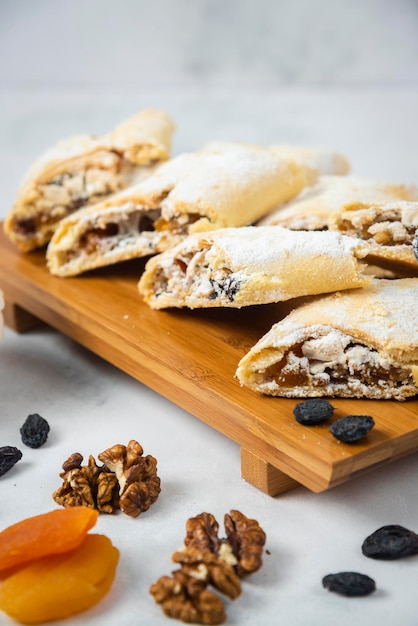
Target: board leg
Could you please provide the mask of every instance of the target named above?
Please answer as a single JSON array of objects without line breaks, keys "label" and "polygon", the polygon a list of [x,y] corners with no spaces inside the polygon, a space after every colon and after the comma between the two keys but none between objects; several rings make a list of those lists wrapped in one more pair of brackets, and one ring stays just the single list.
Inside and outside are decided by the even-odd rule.
[{"label": "board leg", "polygon": [[5,325],[18,333],[23,333],[28,331],[43,324],[43,322],[38,318],[18,305],[10,302],[5,299],[5,305],[3,310],[3,314]]},{"label": "board leg", "polygon": [[246,449],[241,447],[241,474],[242,478],[270,496],[274,496],[299,486],[300,484],[283,472],[279,470],[253,453]]}]

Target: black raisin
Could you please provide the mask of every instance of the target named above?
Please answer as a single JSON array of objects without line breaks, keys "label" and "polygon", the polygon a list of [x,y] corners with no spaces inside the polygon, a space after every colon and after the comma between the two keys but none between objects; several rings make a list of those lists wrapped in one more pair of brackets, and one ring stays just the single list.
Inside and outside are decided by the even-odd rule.
[{"label": "black raisin", "polygon": [[15,230],[19,233],[25,235],[31,235],[35,233],[37,228],[36,222],[34,218],[22,218],[15,221]]},{"label": "black raisin", "polygon": [[293,413],[297,422],[304,425],[316,425],[329,419],[333,414],[334,408],[327,400],[323,399],[312,398],[299,403],[293,408]]},{"label": "black raisin", "polygon": [[349,415],[334,422],[329,429],[333,436],[345,443],[351,443],[359,441],[367,435],[373,427],[375,423],[371,416],[363,415]]},{"label": "black raisin", "polygon": [[329,590],[345,596],[362,596],[367,595],[375,591],[376,588],[375,581],[367,575],[356,572],[351,572],[350,571],[326,575],[322,580],[323,587]]},{"label": "black raisin", "polygon": [[238,280],[234,275],[228,275],[220,282],[217,281],[211,278],[209,279],[213,290],[210,295],[208,299],[215,299],[224,296],[226,296],[230,302],[233,302],[237,293],[240,289],[242,281]]},{"label": "black raisin", "polygon": [[7,472],[22,458],[22,452],[18,448],[11,446],[4,446],[0,448],[0,476],[4,475]]},{"label": "black raisin", "polygon": [[35,413],[28,416],[26,420],[20,429],[21,437],[24,444],[32,448],[38,448],[46,442],[50,428],[48,422],[41,416]]},{"label": "black raisin", "polygon": [[388,560],[392,560],[416,554],[418,554],[418,534],[399,525],[386,525],[377,530],[365,539],[362,545],[362,551],[365,556],[375,559]]}]

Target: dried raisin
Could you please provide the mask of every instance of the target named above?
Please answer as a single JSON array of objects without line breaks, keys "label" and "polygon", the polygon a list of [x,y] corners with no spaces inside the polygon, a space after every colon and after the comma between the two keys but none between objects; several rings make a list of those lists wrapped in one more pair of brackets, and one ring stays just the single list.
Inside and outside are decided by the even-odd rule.
[{"label": "dried raisin", "polygon": [[20,429],[21,437],[24,444],[32,448],[38,448],[46,442],[50,428],[48,422],[41,416],[35,413],[28,416],[26,420]]},{"label": "dried raisin", "polygon": [[400,525],[386,525],[377,530],[365,539],[362,545],[362,551],[365,556],[375,559],[388,560],[392,560],[413,555],[418,554],[418,534]]},{"label": "dried raisin", "polygon": [[8,472],[22,457],[22,452],[18,448],[11,446],[4,446],[0,448],[0,476],[1,476]]},{"label": "dried raisin", "polygon": [[242,281],[237,279],[233,274],[227,276],[221,281],[216,280],[211,277],[209,280],[213,289],[212,293],[210,294],[209,299],[214,299],[218,298],[227,297],[230,302],[233,302],[237,293],[240,289]]},{"label": "dried raisin", "polygon": [[323,422],[329,419],[333,415],[334,407],[325,399],[312,398],[299,403],[293,408],[293,413],[297,422],[304,425],[315,425]]},{"label": "dried raisin", "polygon": [[351,415],[342,418],[334,422],[329,429],[332,435],[344,443],[353,443],[359,441],[367,435],[373,427],[375,423],[371,416],[363,415]]},{"label": "dried raisin", "polygon": [[375,581],[367,575],[356,572],[347,571],[325,576],[322,580],[323,587],[338,594],[348,596],[350,597],[367,595],[375,591],[376,588]]}]

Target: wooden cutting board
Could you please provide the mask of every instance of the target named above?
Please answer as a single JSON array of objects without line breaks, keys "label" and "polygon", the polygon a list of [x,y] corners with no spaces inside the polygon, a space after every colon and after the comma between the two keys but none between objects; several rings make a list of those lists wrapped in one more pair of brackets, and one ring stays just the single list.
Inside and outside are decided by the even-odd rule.
[{"label": "wooden cutting board", "polygon": [[315,492],[320,492],[418,450],[418,399],[404,402],[332,399],[335,410],[333,420],[348,414],[369,414],[375,419],[376,426],[362,442],[350,445],[338,442],[328,431],[329,424],[312,427],[302,426],[295,421],[292,411],[298,400],[265,397],[240,387],[234,375],[239,360],[258,339],[295,304],[258,306],[235,310],[231,309],[154,311],[142,302],[137,289],[137,283],[144,266],[144,260],[129,262],[74,278],[59,278],[51,276],[46,268],[43,252],[23,254],[0,232],[0,286],[7,302],[6,323],[19,331],[27,329],[36,318],[52,326],[218,430],[241,446],[241,470],[243,478],[272,496],[301,484]]}]

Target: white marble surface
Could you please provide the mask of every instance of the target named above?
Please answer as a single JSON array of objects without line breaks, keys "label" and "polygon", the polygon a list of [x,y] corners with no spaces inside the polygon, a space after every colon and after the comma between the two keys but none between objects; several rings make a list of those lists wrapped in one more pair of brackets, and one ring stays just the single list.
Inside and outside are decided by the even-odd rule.
[{"label": "white marble surface", "polygon": [[[166,109],[177,123],[174,153],[192,149],[211,139],[238,139],[264,143],[294,143],[338,148],[350,158],[355,174],[417,184],[418,111],[416,2],[317,2],[170,2],[104,2],[74,0],[70,3],[18,1],[0,4],[0,55],[4,62],[0,66],[0,218],[5,217],[26,167],[44,149],[65,136],[82,132],[107,132],[116,122],[146,106]],[[187,518],[208,510],[222,523],[223,515],[234,507],[258,519],[268,536],[263,569],[243,583],[243,597],[226,604],[229,625],[323,626],[418,625],[416,594],[418,556],[396,562],[379,562],[366,559],[359,550],[363,539],[381,525],[396,523],[418,530],[417,453],[319,495],[302,487],[272,499],[241,480],[238,445],[52,329],[41,328],[20,336],[6,328],[0,346],[0,444],[22,447],[24,459],[0,480],[0,528],[54,507],[51,494],[59,485],[60,465],[72,451],[96,455],[108,446],[135,438],[157,459],[163,492],[150,510],[135,520],[122,515],[100,516],[96,531],[106,533],[120,550],[121,558],[114,587],[104,601],[88,612],[62,622],[68,625],[127,626],[138,623],[154,626],[171,624],[147,592],[151,582],[174,569],[169,556],[183,541]],[[326,573],[355,569],[376,579],[378,591],[367,598],[347,599],[323,590],[321,580]],[[19,429],[29,413],[43,414],[52,428],[46,445],[36,451],[22,445]],[[0,624],[13,624],[2,613]]]}]

